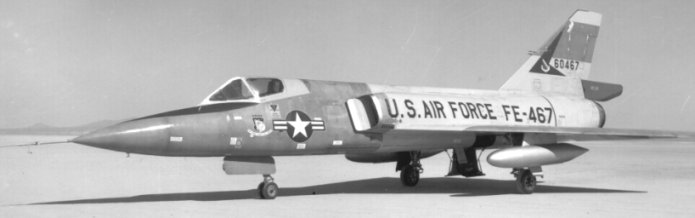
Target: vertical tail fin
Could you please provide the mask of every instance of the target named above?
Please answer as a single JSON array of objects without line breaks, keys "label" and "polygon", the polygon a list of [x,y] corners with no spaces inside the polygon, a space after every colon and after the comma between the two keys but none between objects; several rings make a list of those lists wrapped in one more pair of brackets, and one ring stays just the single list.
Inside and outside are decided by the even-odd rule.
[{"label": "vertical tail fin", "polygon": [[582,79],[588,78],[590,72],[593,53],[601,22],[601,14],[594,12],[578,10],[565,23],[538,51],[529,53],[531,56],[499,90],[531,91],[545,93],[554,93],[580,96],[584,96],[582,84]]}]

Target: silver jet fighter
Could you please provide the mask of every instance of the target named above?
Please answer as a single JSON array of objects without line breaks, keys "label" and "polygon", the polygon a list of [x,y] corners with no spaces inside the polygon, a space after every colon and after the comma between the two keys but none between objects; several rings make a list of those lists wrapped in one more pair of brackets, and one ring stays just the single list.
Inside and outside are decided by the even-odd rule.
[{"label": "silver jet fighter", "polygon": [[527,194],[533,192],[542,166],[567,162],[585,153],[587,149],[568,143],[569,140],[581,140],[623,138],[682,137],[671,132],[602,128],[606,119],[604,108],[597,102],[606,101],[622,94],[622,85],[587,80],[591,69],[592,57],[601,21],[601,15],[594,12],[578,10],[535,52],[530,53],[530,57],[499,90],[478,90],[446,88],[391,86],[360,83],[273,78],[240,77],[232,78],[208,96],[197,106],[147,116],[124,122],[77,137],[71,142],[122,152],[164,156],[209,157],[224,157],[223,168],[227,174],[261,174],[264,178],[257,188],[262,199],[274,199],[279,189],[271,175],[276,172],[273,156],[343,154],[351,161],[372,163],[377,162],[395,162],[404,186],[416,186],[422,169],[420,160],[450,149],[452,153],[450,174],[468,177],[484,175],[478,164],[478,151],[487,148],[499,148],[486,158],[492,166],[511,169],[516,178],[518,192]]}]

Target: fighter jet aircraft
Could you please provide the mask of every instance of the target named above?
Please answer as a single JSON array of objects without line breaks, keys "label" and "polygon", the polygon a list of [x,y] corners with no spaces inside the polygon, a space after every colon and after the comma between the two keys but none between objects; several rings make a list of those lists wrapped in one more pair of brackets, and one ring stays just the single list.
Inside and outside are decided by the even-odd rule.
[{"label": "fighter jet aircraft", "polygon": [[578,9],[537,51],[529,53],[530,57],[499,90],[476,90],[451,88],[413,87],[299,79],[244,77],[233,77],[206,97],[196,106],[147,116],[127,121],[82,135],[69,141],[80,144],[122,152],[164,156],[209,157],[223,157],[223,169],[228,175],[247,174],[260,174],[264,178],[258,186],[260,198],[272,199],[277,196],[279,189],[271,175],[276,172],[273,156],[344,154],[348,160],[367,163],[394,162],[404,186],[415,186],[423,169],[420,160],[445,151],[452,150],[450,175],[482,176],[477,153],[482,149],[498,148],[486,158],[492,166],[512,169],[520,193],[528,194],[533,192],[542,166],[566,162],[584,154],[587,149],[571,144],[571,140],[602,140],[618,138],[673,138],[682,136],[671,132],[603,128],[606,118],[605,109],[598,103],[618,97],[622,92],[622,85],[587,80],[591,70],[592,57],[601,22],[601,14]]}]

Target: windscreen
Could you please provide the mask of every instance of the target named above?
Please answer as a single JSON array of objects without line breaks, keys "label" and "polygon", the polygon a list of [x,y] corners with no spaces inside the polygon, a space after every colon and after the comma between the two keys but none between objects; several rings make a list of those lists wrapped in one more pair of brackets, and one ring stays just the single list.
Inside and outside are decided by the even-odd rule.
[{"label": "windscreen", "polygon": [[249,90],[244,84],[240,78],[231,82],[212,96],[209,100],[212,101],[219,101],[234,100],[249,99],[253,97],[253,96]]}]

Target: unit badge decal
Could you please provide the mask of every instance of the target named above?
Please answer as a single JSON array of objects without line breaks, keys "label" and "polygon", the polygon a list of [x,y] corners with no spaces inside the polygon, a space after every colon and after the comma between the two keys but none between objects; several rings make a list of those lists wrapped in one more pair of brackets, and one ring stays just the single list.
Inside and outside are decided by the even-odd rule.
[{"label": "unit badge decal", "polygon": [[319,119],[311,120],[309,116],[304,113],[300,111],[294,111],[288,113],[285,120],[273,120],[273,130],[287,130],[287,134],[293,141],[298,142],[304,142],[308,140],[311,136],[314,131],[325,131],[325,126],[324,121]]},{"label": "unit badge decal", "polygon": [[254,126],[252,131],[252,129],[248,129],[247,131],[250,135],[250,137],[258,137],[265,136],[269,135],[272,131],[271,129],[266,130],[266,125],[265,125],[263,117],[260,115],[253,115],[252,119]]}]

